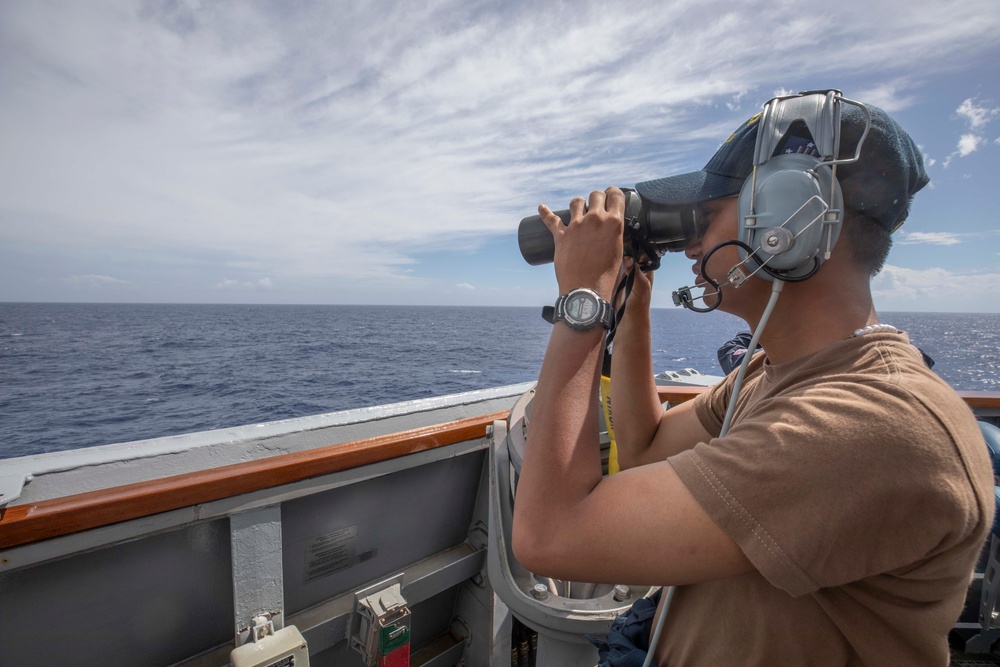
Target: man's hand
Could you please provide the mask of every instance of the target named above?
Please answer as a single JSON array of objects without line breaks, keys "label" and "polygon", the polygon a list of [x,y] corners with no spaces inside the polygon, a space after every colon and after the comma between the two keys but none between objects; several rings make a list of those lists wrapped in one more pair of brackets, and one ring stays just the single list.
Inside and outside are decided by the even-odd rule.
[{"label": "man's hand", "polygon": [[579,197],[570,202],[570,222],[566,226],[546,205],[540,205],[538,209],[543,222],[552,233],[555,245],[554,263],[560,294],[564,294],[573,289],[583,287],[594,289],[603,298],[610,300],[621,263],[623,251],[622,241],[625,200],[624,194],[619,188],[611,187],[604,191],[595,191],[590,194],[589,202]]},{"label": "man's hand", "polygon": [[[637,315],[648,312],[651,304],[651,297],[653,282],[653,272],[636,269],[636,273],[631,291],[626,302],[626,319],[631,312]],[[624,257],[622,275],[627,275],[636,265],[635,259],[631,257]],[[622,304],[618,303],[616,309]]]}]

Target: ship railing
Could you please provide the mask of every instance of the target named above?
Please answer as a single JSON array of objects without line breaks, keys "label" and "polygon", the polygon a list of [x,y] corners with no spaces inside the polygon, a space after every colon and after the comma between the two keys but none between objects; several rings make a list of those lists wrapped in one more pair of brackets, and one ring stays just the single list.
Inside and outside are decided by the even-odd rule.
[{"label": "ship railing", "polygon": [[[506,419],[506,412],[486,414],[436,425],[234,464],[8,507],[0,510],[0,550],[41,541],[178,509],[247,494],[460,442],[485,437],[487,427],[496,419]],[[996,423],[1000,420],[1000,392],[960,391],[959,393],[980,420]],[[679,404],[707,391],[708,387],[671,386],[658,388],[659,399],[666,404]]]}]

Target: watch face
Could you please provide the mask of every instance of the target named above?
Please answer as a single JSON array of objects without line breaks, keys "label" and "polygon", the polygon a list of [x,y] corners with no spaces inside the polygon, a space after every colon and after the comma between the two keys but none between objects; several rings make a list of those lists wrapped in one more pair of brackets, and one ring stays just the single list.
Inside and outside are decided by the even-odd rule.
[{"label": "watch face", "polygon": [[571,320],[578,323],[587,323],[596,321],[598,308],[598,304],[590,294],[585,293],[575,293],[568,299],[565,305],[567,319]]}]

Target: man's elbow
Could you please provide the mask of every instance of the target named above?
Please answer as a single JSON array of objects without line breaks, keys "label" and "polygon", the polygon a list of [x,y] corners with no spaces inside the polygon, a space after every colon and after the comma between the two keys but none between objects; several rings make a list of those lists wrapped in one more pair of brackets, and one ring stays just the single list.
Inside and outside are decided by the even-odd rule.
[{"label": "man's elbow", "polygon": [[547,536],[544,531],[530,521],[520,520],[515,516],[512,528],[512,542],[511,546],[516,559],[524,567],[535,574],[544,575],[550,573],[553,555],[551,551],[553,544],[551,535]]}]

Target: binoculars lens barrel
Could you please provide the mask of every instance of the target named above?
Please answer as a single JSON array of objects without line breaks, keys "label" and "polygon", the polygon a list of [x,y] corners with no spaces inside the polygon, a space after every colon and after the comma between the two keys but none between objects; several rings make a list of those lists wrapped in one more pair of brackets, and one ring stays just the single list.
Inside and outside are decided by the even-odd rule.
[{"label": "binoculars lens barrel", "polygon": [[[540,215],[526,217],[520,221],[518,231],[518,241],[521,253],[527,263],[534,266],[552,262],[554,258],[554,241],[551,233],[542,221]],[[570,210],[553,211],[562,220],[564,225],[568,225],[570,218]]]},{"label": "binoculars lens barrel", "polygon": [[[636,191],[622,188],[626,198],[624,239],[627,253],[633,226],[638,225],[641,234],[656,247],[660,253],[683,251],[698,232],[698,213],[694,204],[679,206],[668,206],[656,204],[643,199]],[[538,214],[521,219],[518,230],[518,241],[521,254],[529,265],[539,265],[552,262],[554,258],[554,242],[551,234]],[[553,211],[568,226],[570,218],[570,210]]]}]

